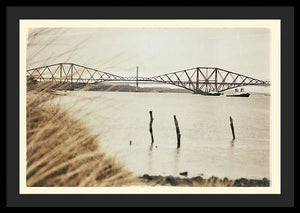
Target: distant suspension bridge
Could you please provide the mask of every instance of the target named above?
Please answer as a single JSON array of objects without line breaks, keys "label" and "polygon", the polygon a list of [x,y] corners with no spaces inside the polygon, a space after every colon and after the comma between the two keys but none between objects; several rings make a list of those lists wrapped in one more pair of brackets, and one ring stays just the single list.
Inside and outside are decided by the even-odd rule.
[{"label": "distant suspension bridge", "polygon": [[258,86],[270,86],[270,82],[257,79],[237,73],[214,67],[198,67],[179,71],[155,76],[153,77],[138,77],[138,69],[135,77],[124,77],[95,69],[72,63],[57,63],[59,64],[54,64],[31,69],[27,69],[27,75],[39,81],[50,81],[58,83],[77,83],[92,84],[104,82],[136,82],[137,88],[139,82],[152,82],[169,84],[195,92],[222,92],[227,90],[251,85]]}]

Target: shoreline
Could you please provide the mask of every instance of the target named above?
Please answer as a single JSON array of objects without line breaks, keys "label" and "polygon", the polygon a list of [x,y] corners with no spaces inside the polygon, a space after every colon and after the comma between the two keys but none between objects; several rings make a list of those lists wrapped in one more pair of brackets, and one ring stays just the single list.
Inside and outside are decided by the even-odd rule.
[{"label": "shoreline", "polygon": [[270,187],[270,181],[268,178],[256,179],[238,178],[240,179],[228,179],[227,177],[221,178],[217,178],[219,177],[212,176],[209,178],[204,178],[200,176],[193,177],[187,178],[189,177],[182,178],[184,177],[175,177],[170,175],[168,176],[156,175],[152,175],[144,174],[143,176],[139,176],[139,179],[144,183],[151,186],[167,186],[190,187],[244,187]]},{"label": "shoreline", "polygon": [[[118,92],[151,93],[160,93],[189,94],[193,94],[193,92],[182,88],[173,88],[157,86],[149,87],[144,87],[140,86],[136,92],[136,87],[131,85],[125,84],[115,84],[103,83],[91,84],[87,85],[84,83],[79,83],[75,84],[67,83],[63,86],[58,83],[45,82],[37,82],[37,84],[41,86],[46,84],[48,83],[49,89],[55,91],[55,90],[59,91],[63,90],[68,91],[88,91],[109,92]],[[270,92],[263,91],[259,92],[255,91],[247,91],[252,95],[256,95],[271,96]],[[230,94],[234,93],[231,91],[225,91],[223,95]]]}]

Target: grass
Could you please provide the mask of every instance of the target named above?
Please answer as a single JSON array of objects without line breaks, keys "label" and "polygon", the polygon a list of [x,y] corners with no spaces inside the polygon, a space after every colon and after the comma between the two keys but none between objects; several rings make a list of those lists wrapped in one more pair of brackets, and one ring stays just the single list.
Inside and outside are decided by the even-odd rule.
[{"label": "grass", "polygon": [[[26,179],[27,186],[119,186],[138,184],[140,181],[113,159],[100,151],[99,140],[99,135],[94,135],[77,119],[71,118],[69,114],[58,105],[50,102],[55,96],[51,91],[55,85],[48,83],[40,83],[31,78],[27,78],[27,103],[26,107],[27,119],[27,150],[26,157],[27,162]],[[47,52],[50,46],[64,44],[64,39],[62,36],[68,31],[65,29],[36,28],[30,30],[27,39],[27,67],[39,66],[48,64],[52,61],[62,57],[71,59],[74,55],[87,40],[80,41],[55,54],[51,54]],[[44,58],[38,57],[47,53]],[[59,88],[55,87],[57,89],[67,89],[65,88]]]},{"label": "grass", "polygon": [[31,79],[28,84],[27,99],[27,170],[26,174],[27,178],[27,186],[116,186],[133,185],[139,182],[137,178],[127,171],[117,162],[100,151],[99,140],[99,136],[91,134],[83,125],[80,121],[70,117],[67,112],[63,110],[57,105],[49,102],[55,96],[49,90],[49,86],[45,85],[35,87],[36,83]]}]

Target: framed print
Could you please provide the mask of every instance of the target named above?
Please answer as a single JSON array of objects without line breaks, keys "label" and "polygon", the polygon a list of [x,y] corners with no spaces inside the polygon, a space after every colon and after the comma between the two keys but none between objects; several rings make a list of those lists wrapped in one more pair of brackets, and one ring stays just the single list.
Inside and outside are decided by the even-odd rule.
[{"label": "framed print", "polygon": [[[7,7],[7,71],[9,81],[7,89],[8,113],[13,114],[7,121],[8,132],[7,143],[7,205],[13,206],[210,206],[211,200],[216,199],[215,206],[291,206],[293,202],[293,136],[289,133],[293,130],[292,105],[293,83],[285,84],[293,75],[293,8],[188,7],[99,7],[67,8]],[[13,125],[19,130],[18,134],[12,132]]]}]

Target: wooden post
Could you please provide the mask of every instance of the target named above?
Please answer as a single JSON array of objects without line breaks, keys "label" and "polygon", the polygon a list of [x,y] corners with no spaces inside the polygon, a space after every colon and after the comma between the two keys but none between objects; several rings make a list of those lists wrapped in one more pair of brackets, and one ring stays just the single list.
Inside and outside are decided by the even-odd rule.
[{"label": "wooden post", "polygon": [[154,120],[152,115],[152,111],[149,111],[150,116],[150,120],[149,129],[151,136],[151,144],[155,143],[154,142],[153,133],[152,125],[153,121]]},{"label": "wooden post", "polygon": [[174,115],[174,121],[176,129],[177,139],[177,148],[180,148],[180,140],[181,136],[179,127],[178,122],[176,118],[176,115]]},{"label": "wooden post", "polygon": [[233,138],[234,141],[235,139],[235,134],[234,130],[233,121],[230,115],[230,124],[232,132]]}]

